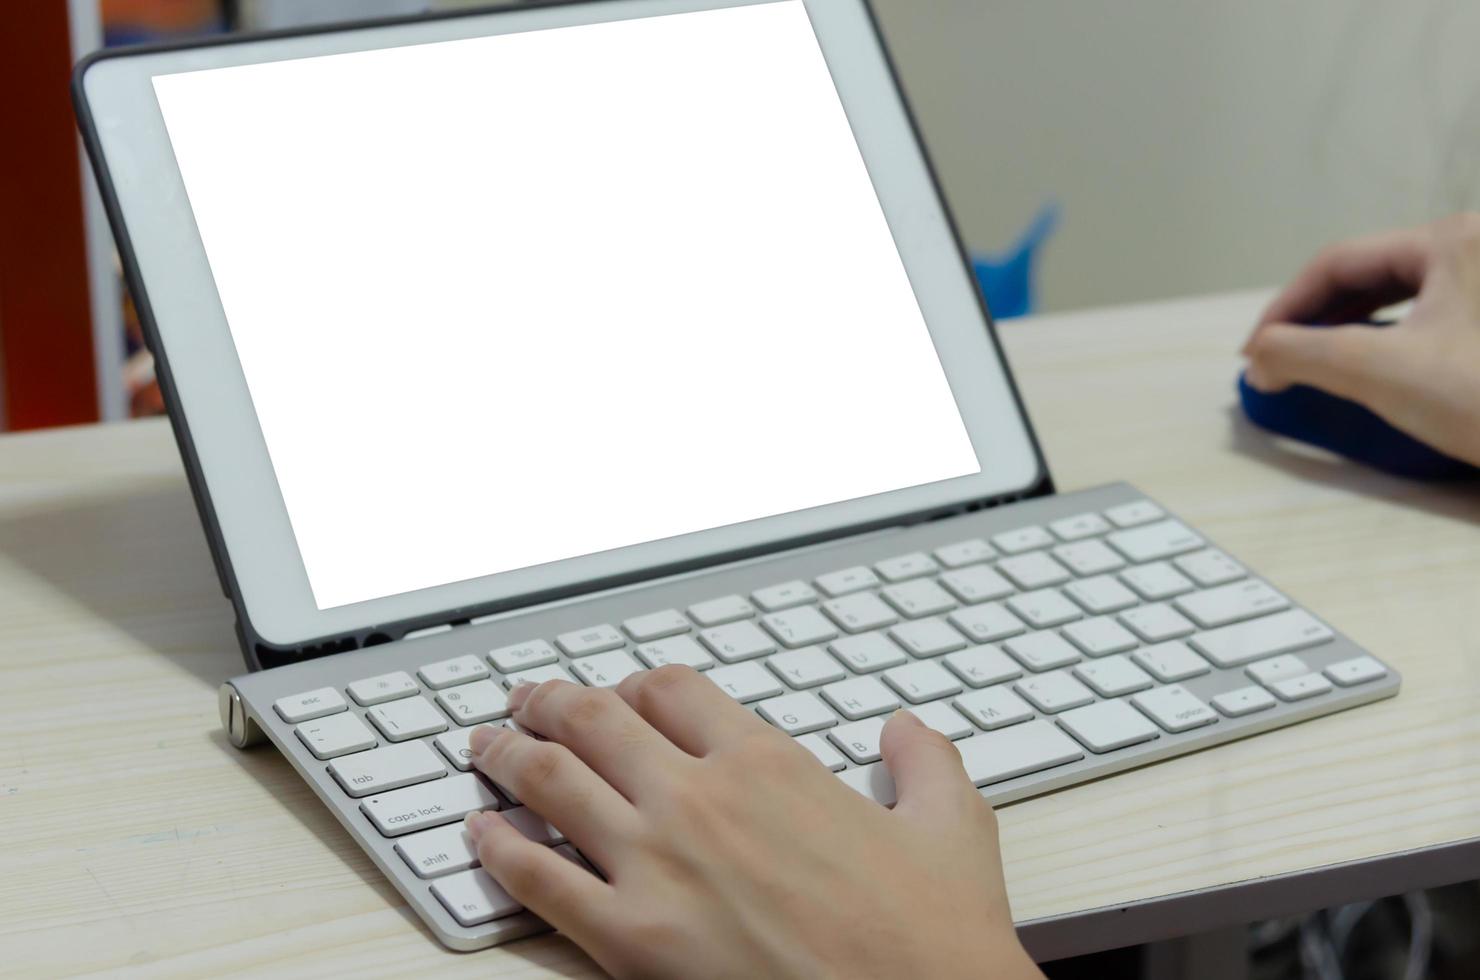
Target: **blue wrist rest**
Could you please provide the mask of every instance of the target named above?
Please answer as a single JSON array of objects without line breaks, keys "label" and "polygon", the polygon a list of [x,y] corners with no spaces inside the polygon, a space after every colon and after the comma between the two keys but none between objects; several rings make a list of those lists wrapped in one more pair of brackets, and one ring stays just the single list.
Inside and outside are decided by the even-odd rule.
[{"label": "blue wrist rest", "polygon": [[1476,475],[1477,468],[1438,451],[1394,427],[1363,406],[1312,387],[1297,385],[1275,394],[1261,393],[1250,386],[1241,372],[1237,385],[1244,412],[1252,422],[1266,430],[1329,450],[1388,473],[1421,480],[1452,480]]}]

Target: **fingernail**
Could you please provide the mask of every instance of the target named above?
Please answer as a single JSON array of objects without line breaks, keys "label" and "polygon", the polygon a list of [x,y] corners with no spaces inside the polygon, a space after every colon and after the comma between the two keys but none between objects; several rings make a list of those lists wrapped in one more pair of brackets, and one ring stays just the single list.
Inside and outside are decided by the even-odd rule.
[{"label": "fingernail", "polygon": [[480,755],[498,736],[500,729],[494,726],[485,725],[474,729],[469,738],[469,747],[474,755]]},{"label": "fingernail", "polygon": [[486,819],[484,815],[481,811],[475,811],[468,814],[465,818],[465,826],[470,837],[476,844],[486,828]]},{"label": "fingernail", "polygon": [[905,708],[898,708],[893,714],[894,717],[905,716],[909,721],[916,725],[921,725],[923,724],[917,715]]},{"label": "fingernail", "polygon": [[510,692],[508,702],[511,711],[518,711],[523,705],[536,686],[533,682],[524,681],[517,684]]}]

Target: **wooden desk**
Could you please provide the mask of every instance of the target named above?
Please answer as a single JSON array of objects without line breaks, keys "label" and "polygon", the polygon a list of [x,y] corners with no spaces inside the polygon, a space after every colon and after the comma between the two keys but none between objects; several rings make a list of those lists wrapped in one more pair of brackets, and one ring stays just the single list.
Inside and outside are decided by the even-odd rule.
[{"label": "wooden desk", "polygon": [[[1001,816],[1009,889],[1029,947],[1048,958],[1480,875],[1480,488],[1407,484],[1312,454],[1281,450],[1233,413],[1235,352],[1264,295],[1252,293],[1014,322],[1003,330],[1059,485],[1070,489],[1126,477],[1161,499],[1405,673],[1399,698],[1003,808]],[[139,972],[196,975],[246,969],[315,973],[542,976],[595,974],[595,967],[565,940],[550,935],[467,956],[439,948],[273,750],[235,751],[219,734],[215,689],[242,664],[167,428],[152,422],[0,438],[0,828],[0,973]]]}]

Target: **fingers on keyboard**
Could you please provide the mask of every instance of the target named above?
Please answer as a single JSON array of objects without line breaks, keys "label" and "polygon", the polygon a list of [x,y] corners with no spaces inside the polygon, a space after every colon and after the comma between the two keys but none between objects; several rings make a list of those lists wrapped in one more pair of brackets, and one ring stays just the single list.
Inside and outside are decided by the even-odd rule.
[{"label": "fingers on keyboard", "polygon": [[[682,750],[692,755],[702,756],[722,746],[733,743],[736,735],[754,723],[749,711],[710,679],[720,667],[703,674],[685,667],[672,666],[631,675],[617,687],[617,694],[654,728]],[[756,669],[765,672],[765,668],[754,663]],[[781,693],[779,685],[773,693]]]},{"label": "fingers on keyboard", "polygon": [[540,741],[519,732],[502,730],[477,758],[476,767],[501,787],[507,787],[513,796],[561,829],[583,850],[590,849],[597,861],[606,867],[637,830],[637,813],[631,803],[568,748],[552,741]]},{"label": "fingers on keyboard", "polygon": [[486,909],[507,908],[498,902],[500,892],[518,906],[526,907],[585,947],[597,938],[591,927],[613,915],[614,891],[610,886],[562,850],[529,840],[514,824],[494,813],[478,817],[477,852],[484,871],[473,870],[439,880],[433,887],[439,898],[461,922],[457,901],[466,898],[472,899],[465,913],[482,914]]},{"label": "fingers on keyboard", "polygon": [[613,692],[557,682],[540,685],[528,696],[516,714],[516,722],[569,748],[579,759],[630,799],[650,786],[653,781],[664,778],[683,754]]}]

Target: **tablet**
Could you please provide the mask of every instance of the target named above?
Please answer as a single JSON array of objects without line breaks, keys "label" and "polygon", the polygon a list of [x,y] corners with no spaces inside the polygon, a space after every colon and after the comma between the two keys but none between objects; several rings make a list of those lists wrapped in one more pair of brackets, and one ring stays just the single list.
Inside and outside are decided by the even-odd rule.
[{"label": "tablet", "polygon": [[864,0],[605,0],[436,17],[106,54],[79,66],[73,90],[194,491],[251,659],[351,647],[432,626],[1025,495],[1046,488],[1046,469]]}]

